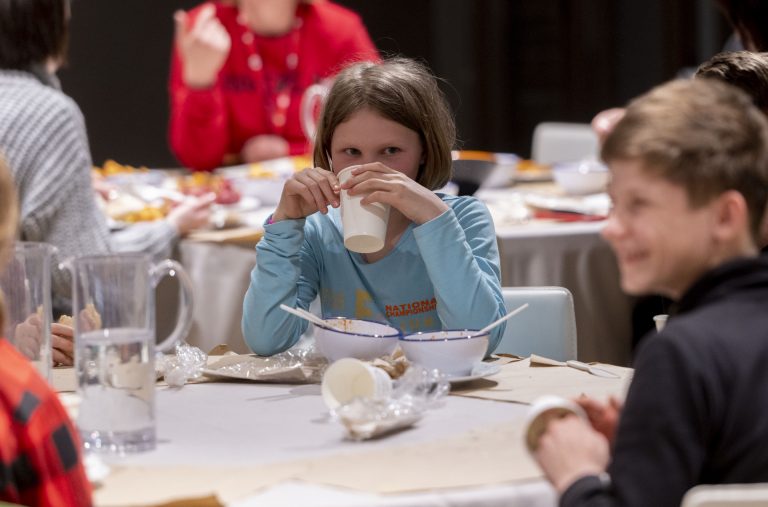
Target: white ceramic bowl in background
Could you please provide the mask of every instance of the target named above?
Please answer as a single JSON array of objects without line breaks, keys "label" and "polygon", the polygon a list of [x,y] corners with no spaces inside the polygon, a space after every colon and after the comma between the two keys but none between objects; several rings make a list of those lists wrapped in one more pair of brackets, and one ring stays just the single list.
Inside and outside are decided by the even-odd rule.
[{"label": "white ceramic bowl in background", "polygon": [[566,162],[555,164],[552,169],[552,173],[555,181],[567,194],[574,195],[580,195],[596,193],[605,191],[609,178],[609,172],[606,166],[598,161],[594,160],[584,160],[573,162]]},{"label": "white ceramic bowl in background", "polygon": [[419,364],[430,369],[437,369],[449,376],[461,376],[470,375],[474,367],[481,362],[487,352],[489,337],[489,332],[478,336],[474,330],[448,330],[444,331],[423,332],[412,334],[401,337],[400,344],[408,360],[413,363]]},{"label": "white ceramic bowl in background", "polygon": [[348,357],[365,360],[369,360],[392,354],[397,346],[400,335],[400,331],[386,324],[370,321],[340,317],[324,319],[328,327],[315,326],[315,337],[317,350],[330,361],[335,361],[342,358]]}]

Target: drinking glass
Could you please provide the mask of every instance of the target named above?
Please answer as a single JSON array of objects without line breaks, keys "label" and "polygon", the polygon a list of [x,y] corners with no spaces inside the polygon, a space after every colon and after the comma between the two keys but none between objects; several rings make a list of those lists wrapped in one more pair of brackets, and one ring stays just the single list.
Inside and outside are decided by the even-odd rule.
[{"label": "drinking glass", "polygon": [[51,261],[56,248],[46,243],[24,242],[17,242],[4,272],[0,273],[0,285],[5,296],[8,329],[3,330],[7,339],[25,356],[34,364],[41,375],[50,383],[51,377],[51,322],[52,318],[51,299]]}]

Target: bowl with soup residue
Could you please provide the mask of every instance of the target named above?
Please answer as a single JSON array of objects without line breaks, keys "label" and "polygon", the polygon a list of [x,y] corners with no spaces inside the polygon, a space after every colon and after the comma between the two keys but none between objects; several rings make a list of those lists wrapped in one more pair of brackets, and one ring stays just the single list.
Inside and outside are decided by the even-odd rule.
[{"label": "bowl with soup residue", "polygon": [[349,357],[364,360],[369,360],[392,354],[397,346],[401,334],[399,330],[387,324],[373,321],[340,317],[323,319],[327,326],[315,325],[315,337],[317,350],[330,361],[335,361],[342,358]]},{"label": "bowl with soup residue", "polygon": [[430,369],[437,369],[449,376],[462,376],[471,374],[474,367],[480,363],[485,356],[488,348],[489,338],[489,333],[480,334],[475,330],[445,330],[441,331],[421,332],[403,336],[400,340],[400,344],[409,362],[419,364]]}]

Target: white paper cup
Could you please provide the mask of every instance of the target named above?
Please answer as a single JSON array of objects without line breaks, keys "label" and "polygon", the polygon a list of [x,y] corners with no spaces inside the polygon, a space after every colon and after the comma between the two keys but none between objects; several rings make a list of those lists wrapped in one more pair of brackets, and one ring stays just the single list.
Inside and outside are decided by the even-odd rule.
[{"label": "white paper cup", "polygon": [[336,361],[328,367],[322,379],[321,390],[322,396],[326,404],[331,410],[356,398],[386,398],[392,393],[392,380],[386,372],[369,364],[353,358],[344,358]]},{"label": "white paper cup", "polygon": [[658,314],[660,315],[655,315],[653,318],[657,332],[661,331],[665,326],[668,318],[668,314]]},{"label": "white paper cup", "polygon": [[538,446],[539,439],[546,430],[549,421],[556,419],[562,418],[573,413],[585,421],[588,421],[587,415],[582,408],[573,401],[558,396],[546,395],[535,399],[526,416],[524,437],[526,446],[531,453],[535,451]]},{"label": "white paper cup", "polygon": [[[381,250],[384,246],[390,210],[390,206],[382,203],[375,203],[363,205],[359,202],[366,196],[362,195],[349,196],[347,190],[341,190],[341,214],[344,237],[344,244],[347,249],[360,253],[372,253]],[[351,171],[360,166],[350,166],[339,172],[337,176],[341,185],[351,177]]]}]

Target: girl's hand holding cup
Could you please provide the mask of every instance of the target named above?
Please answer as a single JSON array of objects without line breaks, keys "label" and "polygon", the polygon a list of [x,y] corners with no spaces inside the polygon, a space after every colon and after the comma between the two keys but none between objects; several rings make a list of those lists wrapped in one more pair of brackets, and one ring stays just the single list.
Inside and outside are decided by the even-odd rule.
[{"label": "girl's hand holding cup", "polygon": [[379,162],[360,165],[352,171],[352,176],[344,182],[341,188],[348,191],[349,195],[355,195],[368,194],[361,200],[361,204],[383,203],[392,206],[410,220],[418,225],[425,223],[437,217],[450,208],[432,191],[426,188],[402,172],[394,170]]},{"label": "girl's hand holding cup", "polygon": [[340,187],[338,179],[332,172],[319,168],[309,168],[295,174],[285,183],[279,204],[272,218],[275,221],[304,218],[318,211],[324,214],[328,213],[327,206],[339,207],[340,197]]}]

